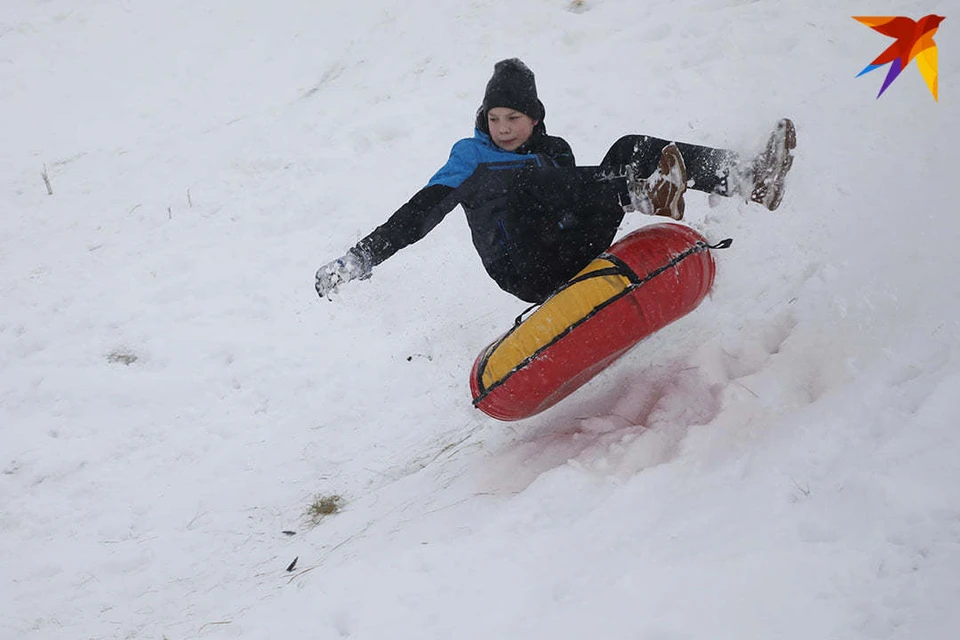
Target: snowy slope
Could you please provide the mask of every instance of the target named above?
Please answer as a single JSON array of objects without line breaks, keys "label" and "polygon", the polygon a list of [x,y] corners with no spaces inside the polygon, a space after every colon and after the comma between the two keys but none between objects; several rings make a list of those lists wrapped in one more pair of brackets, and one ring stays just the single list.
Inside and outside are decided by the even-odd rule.
[{"label": "snowy slope", "polygon": [[[956,4],[942,0],[907,0],[893,9],[869,3],[590,0],[576,13],[563,0],[406,2],[24,0],[0,14],[0,607],[0,639],[138,638],[795,638],[953,638],[960,623],[960,441],[960,264],[950,168],[959,166]],[[658,333],[560,406],[520,424],[497,423],[470,407],[467,377],[473,358],[525,306],[497,289],[483,272],[460,212],[329,302],[316,299],[312,272],[379,224],[442,164],[454,140],[471,135],[473,117],[495,60],[519,55],[535,70],[550,132],[568,139],[582,163],[596,163],[615,138],[634,131],[753,152],[777,118],[789,114],[799,125],[799,149],[786,200],[777,212],[691,193],[686,221],[713,240],[734,237],[734,247],[718,254],[718,279],[711,297],[693,314]],[[946,14],[940,30],[940,103],[934,103],[916,67],[909,69],[876,101],[884,70],[853,79],[890,42],[849,16]],[[316,496],[342,495],[345,508],[313,527],[304,513]],[[651,222],[631,215],[623,231]]]}]

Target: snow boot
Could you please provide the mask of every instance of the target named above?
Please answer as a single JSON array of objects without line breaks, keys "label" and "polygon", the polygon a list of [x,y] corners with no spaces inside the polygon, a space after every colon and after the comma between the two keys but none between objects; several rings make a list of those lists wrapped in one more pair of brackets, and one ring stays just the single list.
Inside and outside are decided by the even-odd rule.
[{"label": "snow boot", "polygon": [[627,185],[633,207],[644,214],[666,216],[680,221],[683,217],[685,206],[683,195],[687,188],[687,177],[685,163],[676,144],[671,143],[663,148],[657,169],[648,178],[637,178],[631,165],[626,166]]},{"label": "snow boot", "polygon": [[793,122],[789,119],[783,118],[777,124],[776,129],[772,132],[764,150],[756,157],[744,176],[745,182],[740,191],[748,195],[748,201],[759,203],[772,211],[778,208],[782,200],[784,191],[784,180],[793,163],[793,151],[796,146],[796,134]]}]

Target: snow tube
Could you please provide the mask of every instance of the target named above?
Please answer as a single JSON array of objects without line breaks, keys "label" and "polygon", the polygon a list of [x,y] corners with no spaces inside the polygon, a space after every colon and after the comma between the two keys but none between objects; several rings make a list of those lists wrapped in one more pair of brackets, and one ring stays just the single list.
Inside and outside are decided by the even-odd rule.
[{"label": "snow tube", "polygon": [[644,338],[695,309],[711,289],[715,275],[715,265],[710,249],[729,247],[730,239],[711,246],[699,233],[683,225],[669,223],[651,225],[630,233],[593,261],[524,319],[522,314],[509,331],[481,351],[473,366],[470,383],[474,405],[493,418],[507,421],[523,419],[547,409],[575,391]]}]

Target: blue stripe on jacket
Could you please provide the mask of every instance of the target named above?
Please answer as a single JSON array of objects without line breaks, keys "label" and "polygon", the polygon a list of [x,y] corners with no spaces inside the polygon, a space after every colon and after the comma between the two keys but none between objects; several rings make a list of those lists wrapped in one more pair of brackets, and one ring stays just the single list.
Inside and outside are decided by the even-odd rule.
[{"label": "blue stripe on jacket", "polygon": [[474,137],[462,139],[453,145],[448,161],[431,178],[426,186],[441,185],[456,188],[472,175],[481,164],[495,163],[510,166],[521,166],[529,163],[540,164],[540,158],[534,154],[520,154],[503,150],[495,145],[489,135],[475,128]]}]

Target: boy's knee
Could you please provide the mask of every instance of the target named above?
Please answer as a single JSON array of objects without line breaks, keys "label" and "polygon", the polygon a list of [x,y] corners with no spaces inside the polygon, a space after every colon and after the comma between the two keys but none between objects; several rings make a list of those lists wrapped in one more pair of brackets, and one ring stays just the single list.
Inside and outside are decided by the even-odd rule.
[{"label": "boy's knee", "polygon": [[623,154],[632,154],[639,148],[645,145],[647,136],[632,134],[627,134],[618,139],[614,144],[612,148]]},{"label": "boy's knee", "polygon": [[604,158],[603,165],[620,165],[629,163],[635,158],[639,156],[649,156],[653,150],[651,137],[645,135],[627,134],[618,139],[611,147]]}]

